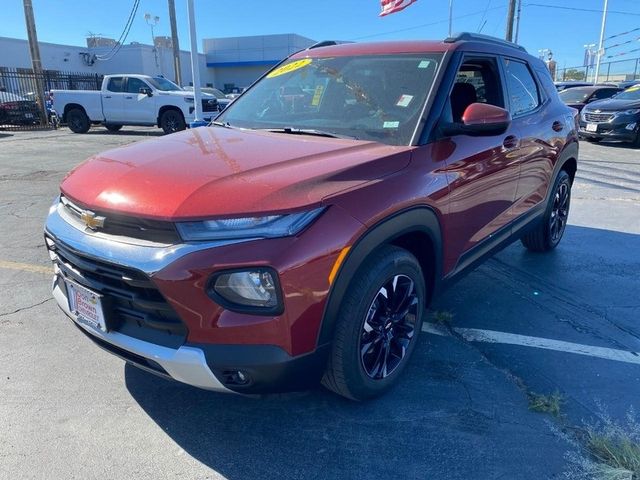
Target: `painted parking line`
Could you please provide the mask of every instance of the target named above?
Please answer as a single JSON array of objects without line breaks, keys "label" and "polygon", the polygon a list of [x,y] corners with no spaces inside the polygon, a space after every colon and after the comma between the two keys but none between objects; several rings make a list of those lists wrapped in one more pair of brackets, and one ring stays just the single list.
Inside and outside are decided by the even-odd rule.
[{"label": "painted parking line", "polygon": [[[545,338],[528,336],[497,331],[465,328],[452,329],[466,341],[514,345],[557,351],[633,364],[640,365],[640,355],[634,352],[616,349],[580,344]],[[443,336],[450,335],[446,329],[438,325],[430,323],[423,323],[422,331],[432,334]]]},{"label": "painted parking line", "polygon": [[24,271],[34,273],[40,273],[49,275],[53,275],[53,271],[52,267],[47,267],[39,265],[30,264],[10,261],[0,260],[0,269],[4,269]]}]

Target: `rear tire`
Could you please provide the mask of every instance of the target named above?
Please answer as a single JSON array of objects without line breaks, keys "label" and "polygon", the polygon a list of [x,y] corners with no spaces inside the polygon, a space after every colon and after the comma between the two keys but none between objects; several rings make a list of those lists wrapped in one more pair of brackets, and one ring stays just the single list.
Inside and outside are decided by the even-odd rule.
[{"label": "rear tire", "polygon": [[168,134],[183,130],[186,128],[185,120],[181,112],[174,109],[170,109],[163,112],[160,118],[160,126],[163,130],[165,134]]},{"label": "rear tire", "polygon": [[339,310],[332,350],[322,383],[327,388],[344,397],[358,401],[380,396],[394,385],[404,369],[415,347],[422,324],[426,300],[426,286],[419,262],[410,252],[397,247],[388,245],[380,248],[361,266],[348,288]]},{"label": "rear tire", "polygon": [[110,125],[105,125],[106,129],[111,132],[117,132],[122,129],[123,125],[119,125],[109,124]]},{"label": "rear tire", "polygon": [[69,128],[72,132],[77,133],[86,133],[90,128],[91,124],[89,119],[83,109],[78,108],[74,108],[69,111],[66,116],[66,121]]},{"label": "rear tire", "polygon": [[525,234],[521,239],[522,244],[531,251],[536,252],[547,252],[554,249],[560,242],[565,231],[569,212],[571,195],[571,180],[569,174],[562,169],[555,180],[551,196],[542,220],[533,230]]}]

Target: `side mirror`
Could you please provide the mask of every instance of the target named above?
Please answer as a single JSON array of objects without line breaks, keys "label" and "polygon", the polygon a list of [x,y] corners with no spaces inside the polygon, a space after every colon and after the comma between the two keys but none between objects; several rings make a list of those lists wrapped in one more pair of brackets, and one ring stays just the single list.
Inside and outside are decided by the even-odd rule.
[{"label": "side mirror", "polygon": [[150,88],[143,87],[139,89],[139,93],[147,95],[148,97],[152,97],[153,96],[153,92],[151,88]]},{"label": "side mirror", "polygon": [[510,113],[503,108],[488,104],[478,103],[473,103],[467,107],[462,116],[462,123],[453,123],[446,125],[443,129],[445,134],[449,136],[459,135],[482,136],[491,136],[500,135],[506,132],[510,125],[512,120]]}]

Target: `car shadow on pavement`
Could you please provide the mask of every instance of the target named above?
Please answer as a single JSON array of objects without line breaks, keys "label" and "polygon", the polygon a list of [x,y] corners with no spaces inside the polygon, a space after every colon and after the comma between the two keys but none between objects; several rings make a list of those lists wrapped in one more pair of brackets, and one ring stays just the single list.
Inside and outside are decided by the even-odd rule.
[{"label": "car shadow on pavement", "polygon": [[87,132],[83,135],[98,135],[121,136],[138,136],[159,137],[164,135],[164,132],[161,130],[122,130],[115,132],[111,132],[105,129],[92,129]]},{"label": "car shadow on pavement", "polygon": [[125,367],[126,388],[145,413],[186,453],[228,479],[379,479],[557,478],[564,470],[564,455],[571,447],[551,432],[544,417],[528,411],[526,398],[513,382],[483,359],[476,350],[452,338],[425,335],[420,336],[420,343],[398,387],[380,399],[361,403],[348,401],[319,387],[307,392],[264,396],[254,398],[204,391],[154,376],[129,365]]}]

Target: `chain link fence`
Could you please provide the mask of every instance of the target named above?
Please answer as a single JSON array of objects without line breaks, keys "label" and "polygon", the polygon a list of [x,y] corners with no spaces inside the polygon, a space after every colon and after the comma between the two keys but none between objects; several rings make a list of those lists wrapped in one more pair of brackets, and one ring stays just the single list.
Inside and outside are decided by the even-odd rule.
[{"label": "chain link fence", "polygon": [[32,69],[0,67],[0,130],[12,130],[57,128],[58,118],[53,109],[50,91],[54,89],[81,90],[100,90],[102,81],[103,75],[72,72],[67,72],[46,70],[39,74],[35,74]]},{"label": "chain link fence", "polygon": [[600,71],[596,82],[595,75],[595,67],[590,66],[588,67],[584,66],[568,67],[556,70],[556,81],[578,81],[601,83],[622,82],[636,80],[640,80],[640,57],[634,59],[630,59],[606,62],[601,63]]}]

